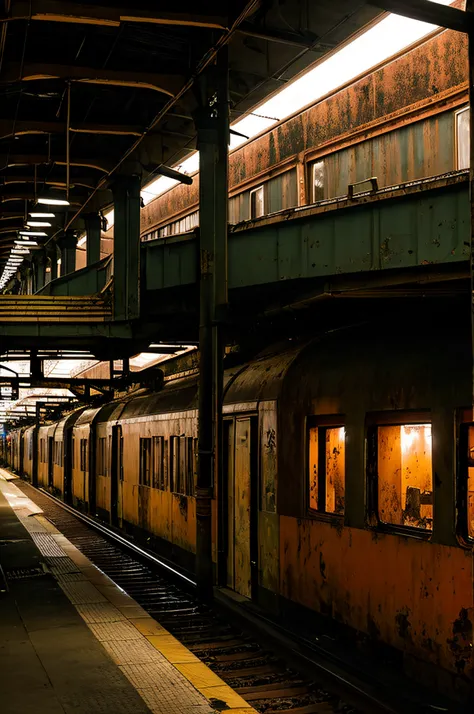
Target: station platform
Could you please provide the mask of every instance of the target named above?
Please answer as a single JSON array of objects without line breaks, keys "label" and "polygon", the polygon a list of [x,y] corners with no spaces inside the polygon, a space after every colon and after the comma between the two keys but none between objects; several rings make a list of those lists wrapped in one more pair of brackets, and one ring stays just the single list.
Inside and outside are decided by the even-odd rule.
[{"label": "station platform", "polygon": [[0,709],[3,714],[95,714],[208,714],[218,711],[252,714],[255,710],[93,564],[43,516],[41,510],[16,487],[8,472],[0,469]]}]

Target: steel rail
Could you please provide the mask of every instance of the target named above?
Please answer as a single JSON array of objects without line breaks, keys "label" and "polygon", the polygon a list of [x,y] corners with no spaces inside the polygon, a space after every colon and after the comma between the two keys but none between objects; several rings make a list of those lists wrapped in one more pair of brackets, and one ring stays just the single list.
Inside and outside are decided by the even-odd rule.
[{"label": "steel rail", "polygon": [[155,566],[164,570],[174,578],[178,579],[181,584],[188,589],[192,587],[193,591],[196,587],[196,582],[182,572],[173,567],[162,559],[127,539],[97,520],[78,511],[42,488],[38,488],[29,483],[29,485],[43,495],[47,497],[55,503],[90,527],[96,530],[109,539],[118,543],[124,548],[129,550],[140,557],[150,562]]}]

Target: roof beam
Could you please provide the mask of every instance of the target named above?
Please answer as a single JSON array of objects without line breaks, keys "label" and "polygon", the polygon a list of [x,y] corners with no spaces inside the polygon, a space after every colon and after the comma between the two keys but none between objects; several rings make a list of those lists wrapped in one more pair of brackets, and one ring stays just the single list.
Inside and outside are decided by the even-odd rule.
[{"label": "roof beam", "polygon": [[[66,166],[67,162],[65,157],[49,156],[45,154],[40,154],[36,155],[32,154],[15,154],[12,152],[9,154],[0,155],[0,171],[4,169],[19,166],[50,164],[55,164],[59,166]],[[112,163],[107,160],[99,158],[81,158],[78,157],[70,159],[70,166],[77,166],[86,167],[106,173],[110,170]]]},{"label": "roof beam", "polygon": [[[27,183],[36,184],[41,186],[46,185],[64,189],[67,187],[67,181],[51,178],[44,178],[40,176],[26,175],[12,175],[3,178],[3,184],[0,184],[0,192],[2,191],[2,187]],[[89,189],[93,189],[97,182],[91,177],[83,176],[77,177],[71,177],[70,188],[78,187],[84,187]]]},{"label": "roof beam", "polygon": [[429,0],[372,0],[371,4],[387,11],[413,19],[437,25],[453,30],[468,33],[473,25],[471,13],[467,12],[448,6],[443,6]]},{"label": "roof beam", "polygon": [[202,13],[171,12],[163,11],[157,8],[152,11],[144,9],[131,8],[126,10],[119,8],[76,3],[59,0],[36,0],[18,1],[13,0],[11,10],[5,19],[20,20],[29,20],[117,27],[123,22],[127,22],[215,29],[227,29],[228,21],[226,16],[207,15]]},{"label": "roof beam", "polygon": [[309,32],[299,34],[278,29],[270,28],[265,27],[261,29],[249,22],[245,22],[238,29],[239,33],[244,35],[270,42],[288,45],[301,48],[306,48],[310,47],[317,42],[317,36]]},{"label": "roof beam", "polygon": [[[62,122],[43,121],[33,120],[18,121],[8,120],[0,120],[0,140],[15,136],[54,134],[64,134],[66,131],[66,123]],[[74,133],[81,133],[99,135],[132,136],[141,136],[144,130],[140,126],[92,124],[78,124],[71,125],[70,131]]]},{"label": "roof beam", "polygon": [[55,64],[27,63],[23,65],[19,62],[5,65],[0,76],[0,84],[14,83],[18,81],[22,82],[54,79],[69,80],[73,82],[153,90],[174,97],[187,80],[181,76],[173,74],[157,74],[145,72],[139,72],[103,69]]}]

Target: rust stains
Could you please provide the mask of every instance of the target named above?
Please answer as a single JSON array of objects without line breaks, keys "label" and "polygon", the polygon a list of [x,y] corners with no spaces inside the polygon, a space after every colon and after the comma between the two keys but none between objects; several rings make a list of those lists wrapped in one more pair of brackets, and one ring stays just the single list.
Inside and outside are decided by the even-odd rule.
[{"label": "rust stains", "polygon": [[412,639],[411,634],[411,624],[408,618],[409,614],[408,608],[404,608],[397,612],[395,617],[396,627],[398,633],[400,637],[404,640],[410,641],[410,643]]},{"label": "rust stains", "polygon": [[454,658],[454,664],[459,674],[467,674],[469,668],[472,662],[473,646],[473,627],[472,622],[469,618],[468,609],[462,608],[457,619],[453,622],[452,638],[448,639],[447,642]]}]

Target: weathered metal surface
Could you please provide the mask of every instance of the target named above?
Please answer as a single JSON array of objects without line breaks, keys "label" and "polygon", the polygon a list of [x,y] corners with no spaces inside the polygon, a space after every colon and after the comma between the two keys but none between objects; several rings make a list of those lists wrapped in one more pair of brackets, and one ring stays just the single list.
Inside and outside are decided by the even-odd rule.
[{"label": "weathered metal surface", "polygon": [[[267,181],[264,186],[264,210],[265,214],[272,213],[289,208],[293,207],[298,205],[296,169],[292,168]],[[234,224],[250,219],[250,188],[229,199],[229,223]]]},{"label": "weathered metal surface", "polygon": [[[417,112],[437,112],[436,102],[440,100],[447,109],[450,99],[460,92],[467,103],[467,38],[459,33],[447,31],[439,34],[362,78],[318,101],[306,110],[282,122],[271,130],[232,152],[229,161],[229,187],[231,191],[242,185],[243,191],[247,182],[255,182],[272,168],[285,161],[292,160],[296,163],[297,154],[304,155],[308,158],[316,152],[327,154],[340,149],[348,142],[353,144],[404,124],[407,112],[412,122]],[[198,188],[196,175],[192,187],[178,186],[148,204],[142,212],[141,233],[144,234],[175,216],[184,215],[197,205]],[[448,155],[449,143],[440,149]]]},{"label": "weathered metal surface", "polygon": [[245,597],[251,597],[250,531],[251,486],[250,481],[250,460],[251,456],[250,449],[251,440],[250,435],[250,418],[237,418],[235,426],[235,453],[233,514],[234,524],[234,590]]},{"label": "weathered metal surface", "polygon": [[[456,624],[464,610],[472,615],[472,553],[458,548],[436,547],[428,543],[380,534],[375,539],[369,531],[347,528],[338,531],[326,522],[294,519],[282,516],[280,522],[281,593],[292,600],[347,624],[371,636],[451,671],[458,671]],[[471,662],[465,661],[465,672],[469,673]]]},{"label": "weathered metal surface", "polygon": [[[423,182],[380,194],[377,200],[370,198],[331,203],[317,208],[293,211],[283,222],[280,217],[260,221],[229,235],[229,290],[297,279],[436,264],[454,263],[469,260],[469,218],[468,186],[464,176],[461,181],[443,189],[443,181]],[[146,290],[154,290],[191,284],[196,281],[197,245],[190,240],[174,238],[169,246],[167,241],[153,241],[144,246],[146,265]]]}]

